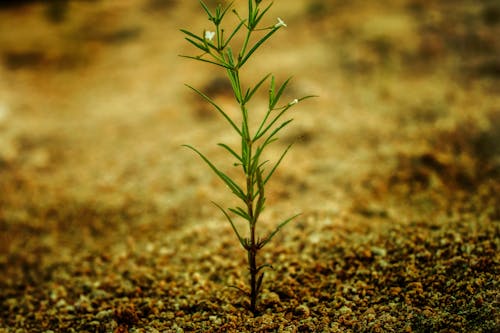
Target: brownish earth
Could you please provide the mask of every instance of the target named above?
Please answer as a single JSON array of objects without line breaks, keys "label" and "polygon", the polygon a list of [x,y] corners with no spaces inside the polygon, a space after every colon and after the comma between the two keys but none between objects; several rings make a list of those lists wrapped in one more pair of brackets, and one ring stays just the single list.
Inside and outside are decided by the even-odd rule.
[{"label": "brownish earth", "polygon": [[[500,256],[499,252],[500,190],[500,7],[497,1],[455,1],[389,0],[384,2],[350,1],[277,1],[266,20],[273,25],[279,15],[288,24],[256,55],[243,79],[252,83],[270,71],[280,80],[295,76],[286,100],[313,93],[321,97],[301,103],[293,110],[294,122],[270,153],[273,158],[291,142],[295,144],[268,188],[268,207],[259,226],[262,234],[296,211],[303,214],[283,230],[261,253],[261,262],[274,265],[266,272],[259,316],[253,317],[246,309],[248,300],[229,286],[247,287],[246,257],[225,219],[209,201],[232,205],[233,199],[220,181],[190,152],[180,146],[186,142],[199,148],[229,173],[238,174],[216,142],[239,143],[225,123],[182,84],[186,82],[213,94],[230,111],[232,106],[218,69],[177,57],[195,52],[179,31],[180,27],[200,32],[209,27],[197,1],[153,0],[110,1],[58,1],[49,6],[33,0],[17,6],[0,5],[0,332],[498,332],[500,328]],[[257,110],[266,102],[264,93],[255,104]],[[238,8],[247,2],[235,1]]]}]

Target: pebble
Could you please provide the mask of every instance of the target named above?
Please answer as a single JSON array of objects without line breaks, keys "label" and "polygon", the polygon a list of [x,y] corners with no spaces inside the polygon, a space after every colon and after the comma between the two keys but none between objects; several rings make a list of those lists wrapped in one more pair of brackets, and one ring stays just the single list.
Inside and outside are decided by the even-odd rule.
[{"label": "pebble", "polygon": [[96,319],[101,320],[109,318],[112,316],[113,312],[112,310],[102,310],[98,312],[95,317]]},{"label": "pebble", "polygon": [[295,313],[298,315],[303,318],[306,318],[310,316],[310,310],[308,306],[304,304],[301,304],[303,305],[299,305],[295,310]]},{"label": "pebble", "polygon": [[269,292],[262,295],[262,303],[269,306],[270,305],[276,305],[280,304],[280,298],[278,294],[273,292]]},{"label": "pebble", "polygon": [[387,254],[387,250],[384,248],[374,246],[372,247],[371,248],[371,252],[376,255],[378,256],[385,257]]},{"label": "pebble", "polygon": [[352,309],[346,306],[342,306],[339,310],[339,313],[344,315],[347,314],[352,313]]}]

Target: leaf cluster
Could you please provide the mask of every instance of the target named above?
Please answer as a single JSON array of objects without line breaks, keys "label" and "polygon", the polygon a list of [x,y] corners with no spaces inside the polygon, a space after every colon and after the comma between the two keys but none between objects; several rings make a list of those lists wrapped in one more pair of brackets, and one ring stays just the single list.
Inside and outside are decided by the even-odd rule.
[{"label": "leaf cluster", "polygon": [[[224,8],[220,3],[213,12],[208,7],[202,0],[199,1],[208,17],[208,20],[212,22],[216,38],[214,42],[206,37],[206,29],[200,36],[185,29],[180,30],[186,35],[185,39],[203,53],[197,56],[191,56],[181,55],[184,57],[209,63],[223,67],[229,70],[236,70],[241,68],[261,45],[280,29],[281,25],[275,25],[259,28],[258,26],[264,16],[272,6],[272,2],[262,11],[258,5],[262,1],[248,0],[248,14],[246,18],[242,18],[236,10],[232,10],[240,22],[232,29],[228,36],[222,27],[221,23],[231,7],[233,3],[231,3]],[[236,56],[233,52],[230,43],[236,35],[244,26],[247,30],[243,44]],[[250,44],[251,37],[254,31],[267,30],[268,32],[261,38],[251,45]]]}]

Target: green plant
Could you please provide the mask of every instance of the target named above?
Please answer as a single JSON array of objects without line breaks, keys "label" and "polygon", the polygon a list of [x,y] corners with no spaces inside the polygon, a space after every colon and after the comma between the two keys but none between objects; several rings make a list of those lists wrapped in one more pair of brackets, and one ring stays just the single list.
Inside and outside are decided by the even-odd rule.
[{"label": "green plant", "polygon": [[[271,7],[272,3],[263,8],[260,7],[262,0],[248,0],[248,12],[246,18],[242,18],[236,10],[232,10],[239,21],[228,35],[221,24],[231,6],[218,5],[213,13],[202,0],[200,4],[214,27],[214,31],[206,30],[200,35],[181,29],[186,36],[186,40],[198,49],[202,51],[201,55],[183,57],[216,65],[225,71],[241,113],[241,124],[237,125],[236,117],[232,117],[210,97],[192,86],[186,85],[212,105],[241,139],[241,145],[239,151],[223,143],[217,144],[235,159],[234,166],[241,168],[244,180],[239,182],[226,174],[197,149],[190,145],[184,145],[201,157],[210,168],[227,186],[242,204],[225,210],[221,205],[214,203],[222,212],[229,222],[240,243],[247,253],[250,278],[250,292],[238,289],[250,297],[250,311],[254,314],[258,314],[257,303],[264,276],[263,269],[271,265],[257,263],[257,254],[277,233],[283,227],[300,214],[284,219],[270,234],[261,239],[256,233],[256,226],[266,202],[265,188],[274,173],[291,146],[287,147],[273,164],[263,158],[263,154],[267,147],[278,139],[278,135],[293,119],[283,119],[288,110],[297,103],[312,96],[306,96],[284,104],[279,104],[284,92],[290,81],[290,77],[280,85],[276,84],[275,76],[267,74],[255,85],[245,89],[240,77],[242,68],[255,53],[273,34],[286,25],[279,17],[276,24],[261,28],[259,23]],[[267,110],[255,128],[251,128],[248,104],[266,81],[269,81],[268,105]],[[233,220],[234,215],[248,222],[248,237],[243,237]],[[237,44],[235,36],[243,34],[242,42],[238,43],[239,52],[235,53],[232,45]],[[255,37],[255,33],[260,33],[261,37]]]}]

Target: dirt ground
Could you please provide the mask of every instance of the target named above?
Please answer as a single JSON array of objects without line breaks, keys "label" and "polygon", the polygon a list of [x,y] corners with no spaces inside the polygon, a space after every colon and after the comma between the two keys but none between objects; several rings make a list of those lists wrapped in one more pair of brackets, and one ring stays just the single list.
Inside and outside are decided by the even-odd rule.
[{"label": "dirt ground", "polygon": [[[244,74],[244,82],[255,82],[270,71],[281,81],[294,75],[286,100],[314,93],[320,97],[299,103],[292,113],[294,123],[271,149],[270,158],[275,158],[290,142],[295,144],[268,186],[268,205],[259,226],[262,235],[284,218],[302,211],[302,215],[287,227],[261,252],[260,262],[272,264],[265,276],[259,316],[254,317],[245,309],[249,301],[232,286],[247,288],[246,256],[224,218],[211,201],[230,206],[235,199],[195,155],[180,145],[188,143],[196,146],[230,174],[238,174],[230,158],[215,143],[239,144],[237,139],[218,115],[184,86],[184,82],[207,91],[231,111],[227,86],[219,69],[177,56],[197,53],[183,38],[180,27],[199,32],[210,28],[197,1],[159,0],[60,1],[48,3],[37,1],[0,1],[0,332],[498,332],[500,328],[500,84],[500,6],[497,1],[458,1],[390,0],[382,2],[317,0],[275,1],[266,22],[274,25],[278,16],[288,24],[257,53]],[[255,103],[255,110],[266,104],[265,91]],[[235,6],[243,12],[246,1],[237,1]]]}]

